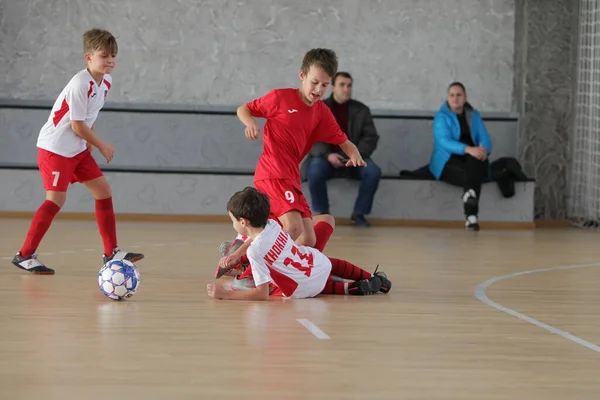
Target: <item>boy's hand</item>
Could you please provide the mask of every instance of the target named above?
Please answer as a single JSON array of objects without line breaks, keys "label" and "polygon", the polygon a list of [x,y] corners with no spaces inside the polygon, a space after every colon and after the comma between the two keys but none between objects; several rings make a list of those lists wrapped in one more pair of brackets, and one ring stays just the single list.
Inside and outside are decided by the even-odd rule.
[{"label": "boy's hand", "polygon": [[98,148],[103,157],[106,159],[107,163],[110,163],[114,156],[114,147],[113,145],[106,142],[101,142],[100,146],[98,146]]},{"label": "boy's hand", "polygon": [[225,294],[227,291],[223,286],[218,284],[212,283],[208,284],[207,285],[207,293],[209,297],[217,299],[223,299]]},{"label": "boy's hand", "polygon": [[248,140],[256,140],[259,138],[260,134],[260,129],[257,123],[253,120],[251,124],[247,125],[245,129],[245,135]]},{"label": "boy's hand", "polygon": [[225,269],[229,267],[231,267],[235,265],[240,261],[240,257],[236,257],[233,255],[229,255],[221,258],[218,264],[218,266]]},{"label": "boy's hand", "polygon": [[362,158],[359,154],[357,157],[350,157],[346,164],[347,167],[351,166],[356,167],[363,166],[363,167],[367,166],[367,164]]}]

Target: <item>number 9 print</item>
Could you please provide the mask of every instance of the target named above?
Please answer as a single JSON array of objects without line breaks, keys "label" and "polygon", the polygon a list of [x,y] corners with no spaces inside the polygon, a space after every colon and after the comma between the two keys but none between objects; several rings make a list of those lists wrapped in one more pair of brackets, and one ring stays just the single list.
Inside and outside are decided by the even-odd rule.
[{"label": "number 9 print", "polygon": [[293,203],[295,202],[295,198],[293,193],[292,192],[288,190],[289,191],[285,191],[284,195],[285,199],[291,203]]}]

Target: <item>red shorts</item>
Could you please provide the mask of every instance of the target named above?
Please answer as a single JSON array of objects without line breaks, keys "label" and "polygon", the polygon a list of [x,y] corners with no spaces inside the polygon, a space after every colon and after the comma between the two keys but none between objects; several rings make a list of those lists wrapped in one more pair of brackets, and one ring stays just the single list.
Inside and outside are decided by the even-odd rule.
[{"label": "red shorts", "polygon": [[92,156],[89,149],[73,157],[68,158],[46,150],[38,148],[38,165],[44,186],[46,191],[51,191],[66,192],[70,184],[78,182],[85,182],[103,176],[103,174],[94,158]]},{"label": "red shorts", "polygon": [[289,179],[269,179],[256,181],[254,183],[257,190],[266,194],[270,200],[270,218],[278,218],[288,212],[294,210],[299,211],[303,218],[311,218],[312,214],[309,206],[299,184]]}]

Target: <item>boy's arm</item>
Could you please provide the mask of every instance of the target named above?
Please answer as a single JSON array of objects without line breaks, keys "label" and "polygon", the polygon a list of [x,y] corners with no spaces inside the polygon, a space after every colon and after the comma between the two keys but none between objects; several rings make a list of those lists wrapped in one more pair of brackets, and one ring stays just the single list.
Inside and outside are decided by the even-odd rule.
[{"label": "boy's arm", "polygon": [[248,140],[255,140],[259,138],[260,133],[260,129],[256,121],[252,116],[252,114],[250,110],[246,104],[239,106],[237,110],[237,115],[239,119],[245,126],[245,135]]},{"label": "boy's arm", "polygon": [[237,291],[226,289],[223,285],[211,283],[207,285],[207,292],[210,297],[218,299],[231,300],[268,300],[269,296],[269,282],[260,285],[253,289]]},{"label": "boy's arm", "polygon": [[239,119],[246,127],[245,131],[246,137],[250,140],[254,140],[258,139],[260,132],[258,125],[254,117],[263,118],[267,119],[277,114],[277,108],[279,103],[278,98],[277,91],[273,90],[261,97],[242,105],[238,108],[236,113]]},{"label": "boy's arm", "polygon": [[[91,152],[93,149],[93,145],[91,143],[87,142],[86,144],[87,150]],[[91,129],[94,133],[95,135],[94,125],[92,125]]]},{"label": "boy's arm", "polygon": [[87,145],[91,145],[97,147],[108,162],[112,160],[114,153],[113,146],[101,140],[95,135],[94,131],[85,124],[85,120],[87,115],[88,97],[88,88],[84,82],[80,82],[71,87],[66,94],[66,100],[70,109],[71,128],[74,133],[86,141]]},{"label": "boy's arm", "polygon": [[232,269],[240,260],[241,257],[246,254],[246,252],[253,240],[250,238],[230,255],[222,257],[219,262],[218,266],[228,271]]},{"label": "boy's arm", "polygon": [[340,146],[349,159],[345,166],[367,166],[356,146],[350,141],[345,133],[340,128],[331,111],[327,106],[323,105],[321,111],[320,123],[317,125],[316,140],[319,142],[324,142]]},{"label": "boy's arm", "polygon": [[76,134],[83,139],[90,145],[97,147],[108,163],[111,161],[114,156],[114,149],[112,145],[101,140],[96,136],[93,130],[86,125],[84,121],[72,120],[71,123],[71,127],[75,134]]},{"label": "boy's arm", "polygon": [[344,143],[340,144],[340,147],[344,153],[348,156],[349,159],[345,165],[348,167],[351,166],[357,167],[358,166],[367,166],[367,163],[363,159],[358,149],[350,140],[346,140]]},{"label": "boy's arm", "polygon": [[257,288],[245,291],[234,291],[225,289],[222,285],[214,284],[209,284],[207,287],[208,295],[211,297],[232,300],[267,300],[269,296],[269,284],[271,281],[271,277],[269,269],[265,263],[264,259],[260,253],[260,251],[250,247],[247,254],[252,272],[252,276]]}]

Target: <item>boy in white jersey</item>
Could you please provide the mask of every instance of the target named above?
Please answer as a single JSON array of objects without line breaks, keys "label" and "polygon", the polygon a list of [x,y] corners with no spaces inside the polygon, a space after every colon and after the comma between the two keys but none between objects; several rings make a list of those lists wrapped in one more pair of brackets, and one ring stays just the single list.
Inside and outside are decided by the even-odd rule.
[{"label": "boy in white jersey", "polygon": [[[269,219],[270,209],[269,197],[252,187],[248,187],[234,194],[228,202],[227,208],[235,230],[241,235],[244,235],[253,240],[246,252],[250,265],[245,273],[251,274],[255,287],[240,291],[230,290],[219,284],[208,284],[207,291],[210,297],[221,299],[256,300],[267,300],[270,294],[293,298],[309,298],[322,294],[348,294],[365,295],[380,292],[388,293],[392,285],[383,272],[372,274],[345,261],[329,258],[315,248],[296,245],[290,236],[276,221]],[[333,281],[331,277],[332,272],[338,277],[356,280],[351,283]]]},{"label": "boy in white jersey", "polygon": [[23,246],[11,262],[16,266],[34,274],[50,275],[54,274],[54,270],[46,266],[38,260],[35,252],[53,220],[66,200],[66,192],[70,184],[80,182],[86,186],[94,197],[97,223],[104,246],[103,263],[116,259],[124,259],[134,262],[144,258],[143,254],[125,252],[117,248],[116,222],[113,208],[111,188],[91,154],[92,147],[96,147],[108,163],[114,156],[113,145],[99,139],[94,132],[94,124],[99,113],[112,86],[112,80],[109,74],[114,69],[118,46],[115,38],[110,32],[100,29],[92,29],[83,34],[84,57],[88,67],[77,73],[62,91],[56,100],[48,120],[42,128],[37,141],[39,169],[46,192],[46,199],[34,215]]}]

